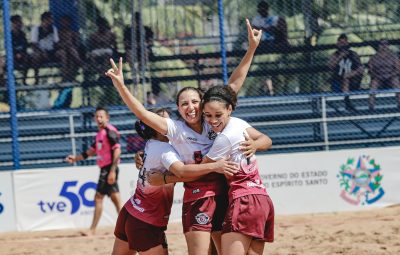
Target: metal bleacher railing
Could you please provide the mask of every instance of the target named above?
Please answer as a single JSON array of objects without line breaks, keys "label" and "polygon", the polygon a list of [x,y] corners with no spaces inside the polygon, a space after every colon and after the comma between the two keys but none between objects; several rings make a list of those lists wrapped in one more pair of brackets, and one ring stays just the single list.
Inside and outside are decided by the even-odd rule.
[{"label": "metal bleacher railing", "polygon": [[[313,151],[359,147],[368,147],[400,144],[400,113],[397,109],[394,92],[399,92],[394,90],[382,93],[377,97],[378,107],[372,115],[368,109],[368,93],[353,93],[351,97],[357,111],[349,112],[344,109],[343,95],[319,94],[304,96],[296,96],[241,98],[235,115],[248,121],[256,128],[270,136],[274,143],[271,153]],[[63,158],[70,153],[79,153],[90,145],[96,131],[96,127],[92,120],[92,108],[78,110],[50,111],[19,113],[20,133],[20,140],[21,168],[59,166],[66,165]],[[122,157],[124,162],[131,162],[133,153],[140,147],[140,142],[135,135],[133,124],[136,118],[124,107],[110,109],[111,122],[117,126],[121,132],[123,153]],[[8,118],[7,114],[1,114],[0,119],[0,169],[8,169],[12,167],[12,156],[10,148],[9,128],[7,124]],[[131,142],[138,142],[137,146],[133,148]],[[93,160],[81,163],[92,164]],[[173,110],[175,105],[169,105]]]}]

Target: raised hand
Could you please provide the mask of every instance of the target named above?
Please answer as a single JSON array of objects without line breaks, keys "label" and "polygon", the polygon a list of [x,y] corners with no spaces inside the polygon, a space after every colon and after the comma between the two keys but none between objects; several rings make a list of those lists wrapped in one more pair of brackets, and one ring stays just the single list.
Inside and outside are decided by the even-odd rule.
[{"label": "raised hand", "polygon": [[258,46],[261,40],[262,34],[262,30],[253,29],[251,25],[249,20],[246,17],[246,23],[248,35],[248,38],[249,48],[256,49]]},{"label": "raised hand", "polygon": [[110,61],[112,68],[111,68],[104,74],[109,77],[110,77],[115,87],[120,87],[124,85],[123,69],[122,58],[121,56],[119,59],[119,63],[118,68],[116,65],[113,59],[110,59]]}]

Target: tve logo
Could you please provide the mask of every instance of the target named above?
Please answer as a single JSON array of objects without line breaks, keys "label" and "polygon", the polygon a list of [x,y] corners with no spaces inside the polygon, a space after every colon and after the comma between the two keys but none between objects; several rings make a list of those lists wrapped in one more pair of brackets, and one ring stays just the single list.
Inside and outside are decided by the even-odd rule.
[{"label": "tve logo", "polygon": [[[4,210],[4,207],[2,203],[0,201],[0,214],[2,214]],[[0,191],[0,198],[2,194]]]},{"label": "tve logo", "polygon": [[[60,197],[63,197],[70,201],[71,206],[71,210],[70,215],[74,214],[80,209],[81,205],[88,207],[94,207],[95,203],[94,202],[94,196],[89,199],[87,198],[86,191],[90,189],[96,190],[97,184],[93,182],[87,182],[80,186],[78,185],[78,181],[66,181],[63,185],[59,194]],[[40,208],[41,212],[45,213],[58,212],[65,212],[67,208],[67,204],[62,201],[45,201],[41,200],[37,203]]]}]

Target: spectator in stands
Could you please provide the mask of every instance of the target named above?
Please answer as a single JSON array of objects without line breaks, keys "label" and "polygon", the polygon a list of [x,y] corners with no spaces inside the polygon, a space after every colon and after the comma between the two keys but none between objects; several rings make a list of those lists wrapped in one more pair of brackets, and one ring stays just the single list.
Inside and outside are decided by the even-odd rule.
[{"label": "spectator in stands", "polygon": [[82,63],[79,53],[79,48],[81,43],[79,33],[73,30],[72,29],[72,20],[70,16],[65,15],[60,18],[59,23],[59,36],[60,40],[58,45],[60,50],[57,53],[57,57],[62,61],[62,67],[61,71],[63,80],[65,82],[73,81],[77,73],[79,67]]},{"label": "spectator in stands", "polygon": [[[400,70],[400,62],[398,56],[389,48],[389,44],[387,40],[381,40],[379,44],[377,53],[371,57],[368,63],[369,69],[369,73],[371,77],[371,81],[370,86],[371,92],[369,100],[369,109],[374,111],[375,105],[375,93],[378,88],[385,87],[390,87],[398,89],[400,88],[399,76]],[[400,111],[400,93],[396,93],[397,103],[398,108]]]},{"label": "spectator in stands", "polygon": [[119,141],[120,136],[117,129],[112,125],[108,123],[110,118],[107,109],[98,106],[95,113],[95,120],[99,130],[96,136],[95,141],[91,147],[80,155],[67,155],[66,161],[71,164],[88,158],[97,154],[97,164],[100,168],[100,174],[94,199],[95,203],[95,209],[92,223],[90,229],[86,232],[81,233],[86,236],[94,235],[94,234],[102,213],[104,195],[108,195],[114,204],[118,213],[122,207],[118,183],[117,184],[119,170],[118,165],[120,160],[121,148]]},{"label": "spectator in stands", "polygon": [[[351,91],[355,91],[360,89],[360,86],[363,75],[364,69],[359,56],[355,51],[350,50],[347,34],[341,34],[337,40],[337,45],[338,49],[330,58],[328,64],[329,68],[333,71],[332,80],[331,87],[332,85],[332,92],[338,93],[341,92],[347,93]],[[355,111],[354,107],[350,101],[349,96],[345,96],[345,106],[347,110]]]},{"label": "spectator in stands", "polygon": [[257,6],[258,15],[252,19],[252,24],[253,28],[263,30],[263,34],[261,44],[260,42],[260,47],[264,47],[264,48],[273,46],[281,48],[285,48],[289,45],[288,40],[288,36],[287,25],[286,21],[283,17],[275,16],[269,16],[269,4],[264,1],[260,1]]},{"label": "spectator in stands", "polygon": [[35,83],[38,84],[38,70],[41,64],[49,62],[57,61],[57,54],[59,38],[58,32],[57,28],[53,24],[53,20],[51,12],[44,12],[41,16],[41,22],[40,26],[33,26],[31,33],[31,40],[33,52],[32,57],[32,64],[35,71]]},{"label": "spectator in stands", "polygon": [[23,23],[22,19],[20,15],[13,15],[11,18],[11,25],[13,53],[15,68],[22,70],[23,74],[23,80],[26,85],[27,70],[28,72],[30,58],[27,52],[28,43],[25,32],[21,29],[23,29]]},{"label": "spectator in stands", "polygon": [[117,50],[116,35],[112,31],[106,19],[102,17],[98,17],[96,21],[97,31],[89,37],[88,46],[89,54],[88,52],[89,62],[90,66],[93,71],[97,73],[102,73],[108,67],[109,63],[109,59],[117,54]]}]

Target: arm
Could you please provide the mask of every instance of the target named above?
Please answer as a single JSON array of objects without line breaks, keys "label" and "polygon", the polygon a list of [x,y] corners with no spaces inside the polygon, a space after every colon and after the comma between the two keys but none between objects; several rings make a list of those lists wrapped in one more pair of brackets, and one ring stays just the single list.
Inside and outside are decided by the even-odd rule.
[{"label": "arm", "polygon": [[241,88],[243,84],[248,72],[255,52],[260,42],[262,34],[261,30],[257,30],[252,28],[248,19],[246,21],[248,36],[249,46],[245,55],[240,63],[232,73],[229,79],[228,83],[231,88],[237,93]]},{"label": "arm", "polygon": [[339,53],[337,50],[330,58],[328,62],[328,66],[330,69],[334,69],[335,67],[339,62],[345,55],[345,53],[343,52]]},{"label": "arm", "polygon": [[75,162],[83,160],[87,158],[88,157],[94,156],[96,154],[94,149],[91,147],[83,153],[79,155],[68,155],[65,159],[65,161],[71,164],[75,163]]},{"label": "arm", "polygon": [[364,68],[362,64],[359,55],[355,53],[353,53],[355,61],[358,66],[358,68],[352,71],[346,75],[345,74],[345,78],[349,79],[354,77],[357,76],[362,75],[364,71]]},{"label": "arm", "polygon": [[107,183],[111,185],[115,183],[116,179],[116,170],[118,166],[118,164],[120,157],[121,153],[121,149],[118,147],[113,150],[113,159],[112,163],[108,177]]},{"label": "arm", "polygon": [[257,150],[261,151],[268,150],[272,145],[272,141],[269,137],[252,127],[250,127],[246,129],[247,134],[244,134],[246,141],[241,143],[240,145],[243,152],[246,157],[249,158],[253,155],[254,155]]},{"label": "arm", "polygon": [[186,165],[180,161],[174,163],[170,166],[169,171],[179,178],[185,178],[200,177],[207,174],[214,172],[221,173],[222,175],[226,171],[234,173],[237,171],[237,164],[229,161],[224,160],[220,160],[215,162],[210,163],[194,164],[190,164]]},{"label": "arm", "polygon": [[208,163],[196,164],[190,164],[186,165],[180,161],[175,162],[170,166],[169,171],[164,173],[156,172],[152,172],[148,174],[147,179],[150,184],[154,186],[158,186],[166,184],[181,182],[189,182],[194,181],[209,173],[215,172],[227,175],[232,177],[238,170],[238,164],[229,161],[223,160],[219,160]]},{"label": "arm", "polygon": [[136,116],[138,118],[161,134],[166,134],[168,130],[167,121],[166,119],[162,117],[155,113],[149,111],[145,109],[145,108],[138,99],[137,99],[130,93],[129,89],[125,86],[124,81],[122,69],[122,58],[119,58],[119,67],[117,67],[112,59],[110,59],[111,64],[112,68],[107,71],[105,75],[112,79],[113,84],[118,91],[121,97],[128,107]]}]

